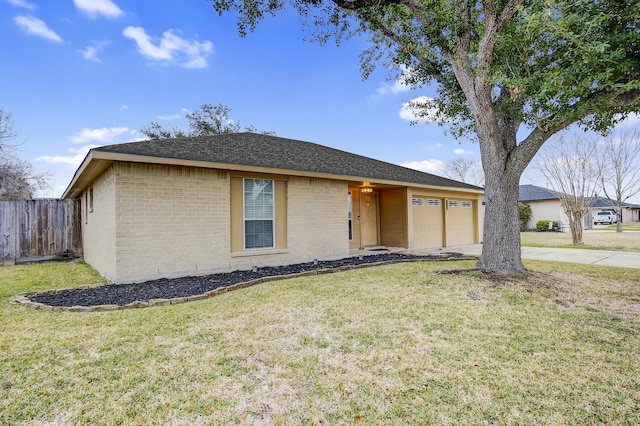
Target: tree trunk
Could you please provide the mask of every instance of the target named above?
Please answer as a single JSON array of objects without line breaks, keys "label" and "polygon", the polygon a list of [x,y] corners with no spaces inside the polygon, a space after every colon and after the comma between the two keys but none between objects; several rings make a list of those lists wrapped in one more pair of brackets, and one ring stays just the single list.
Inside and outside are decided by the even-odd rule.
[{"label": "tree trunk", "polygon": [[485,212],[482,253],[474,268],[509,275],[526,270],[521,260],[521,254],[518,205],[519,193],[519,181],[520,175],[514,178],[505,173],[501,172],[502,167],[495,163],[493,167],[485,165]]},{"label": "tree trunk", "polygon": [[568,214],[569,221],[572,237],[573,245],[584,245],[583,240],[583,224],[584,214],[581,212],[575,212],[575,211]]}]

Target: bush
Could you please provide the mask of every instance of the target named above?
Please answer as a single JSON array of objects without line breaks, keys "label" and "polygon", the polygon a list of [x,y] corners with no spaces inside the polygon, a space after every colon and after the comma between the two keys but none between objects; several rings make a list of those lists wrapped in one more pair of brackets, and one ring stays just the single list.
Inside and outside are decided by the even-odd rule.
[{"label": "bush", "polygon": [[536,222],[536,229],[541,232],[545,232],[550,231],[550,227],[549,224],[553,221],[547,220],[540,220]]},{"label": "bush", "polygon": [[528,221],[532,218],[532,210],[529,204],[520,202],[518,203],[519,213],[519,222],[521,231],[525,231],[527,226]]}]

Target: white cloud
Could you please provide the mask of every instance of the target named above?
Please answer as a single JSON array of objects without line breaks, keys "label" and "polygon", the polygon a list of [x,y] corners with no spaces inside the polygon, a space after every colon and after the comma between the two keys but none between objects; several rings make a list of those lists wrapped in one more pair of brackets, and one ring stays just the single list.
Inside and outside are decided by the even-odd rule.
[{"label": "white cloud", "polygon": [[399,115],[401,119],[409,121],[423,121],[427,123],[435,122],[438,117],[438,111],[434,103],[434,99],[426,96],[421,96],[403,103],[402,107],[399,112]]},{"label": "white cloud", "polygon": [[402,166],[424,172],[441,174],[445,168],[445,162],[441,160],[433,159],[431,160],[412,161],[400,164]]},{"label": "white cloud", "polygon": [[111,128],[87,129],[86,128],[77,134],[69,137],[69,141],[70,140],[75,143],[82,143],[92,141],[106,142],[110,142],[116,137],[125,133],[129,132],[129,128],[125,127],[113,127]]},{"label": "white cloud", "polygon": [[120,106],[120,110],[126,111],[129,108],[127,104],[124,104]]},{"label": "white cloud", "polygon": [[139,52],[145,57],[154,61],[165,63],[172,63],[185,68],[205,68],[207,65],[206,57],[213,51],[213,44],[209,41],[200,42],[196,41],[190,41],[182,38],[175,34],[174,30],[170,29],[164,32],[161,38],[148,36],[142,27],[127,26],[123,32],[124,36],[135,41],[138,47]]},{"label": "white cloud", "polygon": [[45,22],[39,19],[32,16],[15,16],[13,19],[23,30],[30,34],[49,39],[59,43],[62,42],[62,38],[47,26]]},{"label": "white cloud", "polygon": [[100,58],[98,58],[98,55],[104,48],[109,42],[94,42],[93,44],[79,50],[82,54],[85,59],[90,60],[96,62],[101,62]]},{"label": "white cloud", "polygon": [[160,115],[159,114],[158,119],[164,121],[169,121],[177,119],[183,118],[183,115],[180,113],[176,113],[178,114],[168,115]]},{"label": "white cloud", "polygon": [[96,17],[100,15],[104,15],[108,17],[117,17],[123,14],[123,12],[115,3],[110,0],[74,0],[75,6],[82,12],[91,17]]},{"label": "white cloud", "polygon": [[411,90],[411,88],[401,81],[397,80],[392,84],[394,85],[385,84],[381,87],[376,90],[379,94],[385,95],[388,94],[396,94],[404,92]]},{"label": "white cloud", "polygon": [[458,155],[463,155],[468,154],[466,155],[471,155],[475,154],[471,151],[468,151],[461,148],[456,148],[458,149],[454,149],[453,152]]},{"label": "white cloud", "polygon": [[15,6],[18,7],[24,8],[30,10],[34,10],[36,9],[36,5],[28,2],[24,0],[5,0],[6,2]]},{"label": "white cloud", "polygon": [[412,88],[407,83],[407,79],[412,75],[412,71],[405,66],[403,64],[400,68],[400,75],[397,76],[393,84],[394,85],[385,84],[381,87],[376,90],[379,94],[385,95],[388,94],[396,94],[409,91]]},{"label": "white cloud", "polygon": [[42,161],[51,164],[60,164],[67,165],[75,169],[79,166],[89,151],[91,149],[100,146],[98,145],[87,145],[79,148],[75,148],[71,147],[66,150],[72,155],[64,156],[60,155],[54,156],[41,156],[36,158],[35,161]]}]

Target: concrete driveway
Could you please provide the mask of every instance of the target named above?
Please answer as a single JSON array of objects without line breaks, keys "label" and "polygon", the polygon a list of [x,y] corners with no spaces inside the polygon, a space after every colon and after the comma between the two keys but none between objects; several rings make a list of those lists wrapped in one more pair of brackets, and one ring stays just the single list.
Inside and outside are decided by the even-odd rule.
[{"label": "concrete driveway", "polygon": [[[636,252],[628,252],[582,249],[560,248],[534,247],[522,247],[522,258],[538,260],[601,265],[606,266],[615,266],[633,268],[640,268],[640,253]],[[441,251],[446,252],[452,252],[461,253],[472,256],[480,256],[482,248],[481,244],[446,247]]]}]

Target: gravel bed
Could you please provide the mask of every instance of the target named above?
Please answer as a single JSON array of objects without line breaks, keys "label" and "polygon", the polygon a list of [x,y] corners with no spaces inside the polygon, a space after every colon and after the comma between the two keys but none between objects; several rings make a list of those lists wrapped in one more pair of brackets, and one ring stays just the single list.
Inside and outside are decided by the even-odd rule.
[{"label": "gravel bed", "polygon": [[443,260],[443,255],[447,258],[461,258],[465,256],[455,253],[448,253],[441,255],[434,255],[418,256],[388,253],[353,257],[330,261],[321,261],[274,267],[260,267],[254,272],[249,270],[200,276],[190,276],[170,279],[166,278],[131,284],[106,285],[92,288],[74,289],[48,294],[41,294],[31,297],[32,301],[51,306],[67,307],[80,306],[114,305],[123,306],[136,301],[144,302],[153,299],[168,299],[200,295],[218,288],[225,287],[266,277],[291,275],[310,271],[332,269],[347,266],[353,266],[384,262],[422,260]]}]

